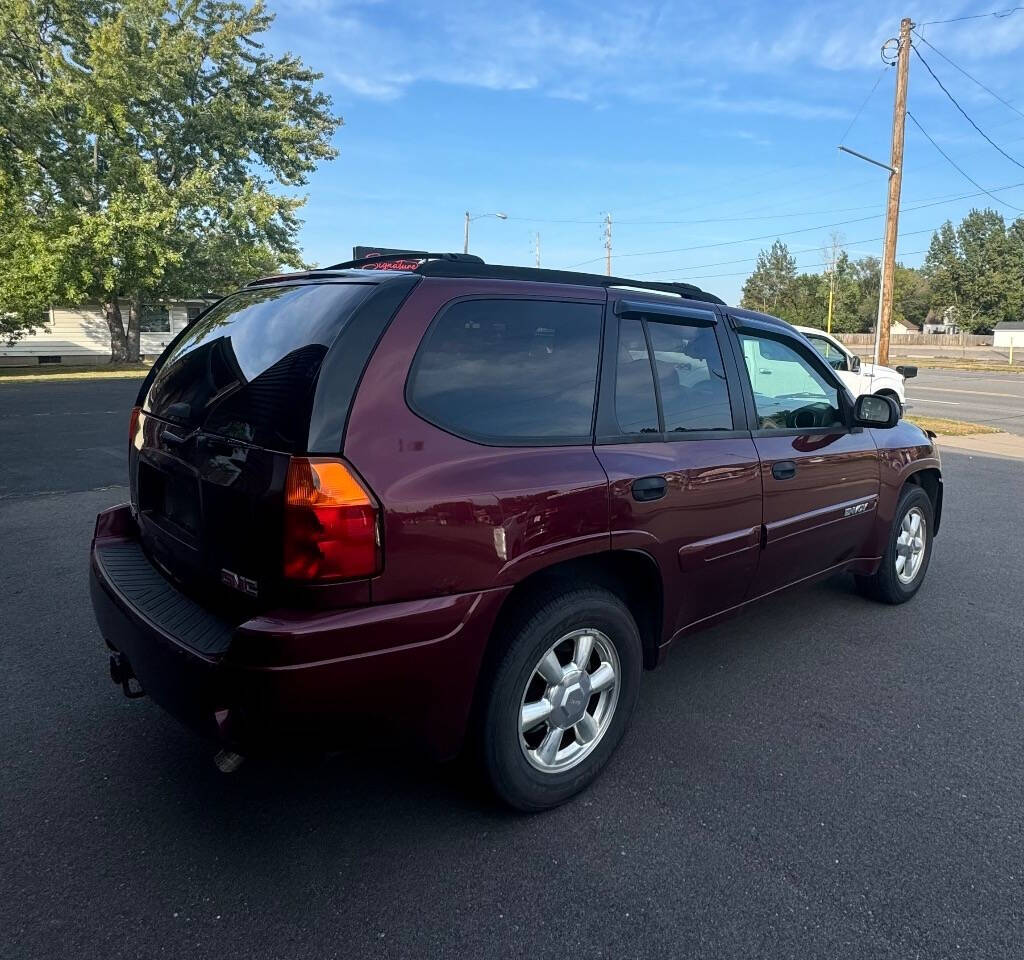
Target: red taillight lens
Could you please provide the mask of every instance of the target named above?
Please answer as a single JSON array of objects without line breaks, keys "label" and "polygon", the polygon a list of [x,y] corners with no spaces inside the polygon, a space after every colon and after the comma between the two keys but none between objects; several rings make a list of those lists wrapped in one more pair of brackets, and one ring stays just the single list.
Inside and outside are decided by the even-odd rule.
[{"label": "red taillight lens", "polygon": [[372,576],[382,569],[377,505],[365,488],[341,460],[322,458],[292,458],[287,474],[284,528],[284,575],[290,579],[308,581]]},{"label": "red taillight lens", "polygon": [[134,406],[130,414],[129,433],[129,446],[141,447],[141,443],[136,441],[139,428],[141,409],[139,406]]}]

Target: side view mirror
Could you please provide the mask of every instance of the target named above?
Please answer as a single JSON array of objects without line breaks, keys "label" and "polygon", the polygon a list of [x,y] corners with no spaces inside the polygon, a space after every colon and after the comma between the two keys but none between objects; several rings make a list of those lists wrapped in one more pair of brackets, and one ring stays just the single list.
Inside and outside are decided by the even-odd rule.
[{"label": "side view mirror", "polygon": [[856,355],[851,355],[850,366],[851,372],[856,373],[860,371],[861,367],[861,362],[860,357]]},{"label": "side view mirror", "polygon": [[918,374],[918,367],[911,365],[902,365],[895,368],[898,373],[905,379],[910,379],[916,377]]},{"label": "side view mirror", "polygon": [[854,426],[887,429],[896,426],[900,417],[900,411],[897,402],[890,397],[867,394],[858,397],[854,406]]}]

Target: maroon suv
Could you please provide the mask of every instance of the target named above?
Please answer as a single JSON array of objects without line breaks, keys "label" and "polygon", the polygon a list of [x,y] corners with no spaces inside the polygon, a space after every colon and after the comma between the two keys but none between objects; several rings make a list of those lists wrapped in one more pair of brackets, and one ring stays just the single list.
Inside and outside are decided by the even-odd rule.
[{"label": "maroon suv", "polygon": [[517,808],[535,810],[563,802],[597,775],[623,735],[637,700],[642,671],[659,665],[672,642],[769,593],[845,570],[867,593],[891,604],[913,597],[925,575],[943,504],[939,460],[931,440],[882,396],[852,397],[807,339],[778,319],[725,305],[696,287],[484,264],[472,256],[426,255],[396,263],[365,261],[261,280],[219,302],[174,340],[142,385],[130,428],[130,503],[99,514],[91,556],[92,600],[111,655],[111,674],[130,696],[144,692],[236,756],[292,742],[366,741],[395,728],[447,758],[472,743],[497,793]]}]

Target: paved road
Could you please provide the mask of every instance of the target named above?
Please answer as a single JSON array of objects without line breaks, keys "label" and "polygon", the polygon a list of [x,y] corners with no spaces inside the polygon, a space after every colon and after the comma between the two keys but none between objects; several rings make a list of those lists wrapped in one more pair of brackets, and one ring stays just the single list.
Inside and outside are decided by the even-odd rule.
[{"label": "paved road", "polygon": [[918,377],[907,382],[906,393],[914,414],[949,418],[987,424],[1006,431],[1024,435],[1024,374],[978,372],[920,368]]},{"label": "paved road", "polygon": [[[0,958],[287,958],[510,957],[911,958],[1019,956],[1024,936],[1024,687],[1021,462],[946,454],[947,510],[927,583],[913,603],[889,609],[864,601],[842,580],[799,591],[692,639],[646,680],[633,729],[597,786],[564,808],[533,818],[508,814],[471,786],[458,767],[435,767],[395,756],[248,764],[230,778],[214,772],[209,751],[147,700],[127,702],[111,685],[86,596],[85,559],[94,513],[126,495],[116,457],[133,391],[123,383],[92,383],[84,390],[49,385],[50,402],[0,389],[2,638],[0,652]],[[78,416],[85,409],[117,411],[100,417]],[[73,443],[79,459],[61,459]]]}]

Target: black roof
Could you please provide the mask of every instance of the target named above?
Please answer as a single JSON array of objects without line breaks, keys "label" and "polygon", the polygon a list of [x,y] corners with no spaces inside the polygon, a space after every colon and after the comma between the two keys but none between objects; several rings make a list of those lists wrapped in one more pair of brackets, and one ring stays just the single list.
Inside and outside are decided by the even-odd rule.
[{"label": "black roof", "polygon": [[602,287],[631,287],[673,294],[689,299],[720,304],[724,301],[694,285],[685,283],[653,282],[586,273],[538,268],[486,264],[480,257],[469,254],[410,252],[406,255],[398,254],[348,261],[314,270],[268,277],[253,281],[249,286],[293,279],[310,278],[355,270],[397,271],[424,276],[459,278],[498,279]]}]

